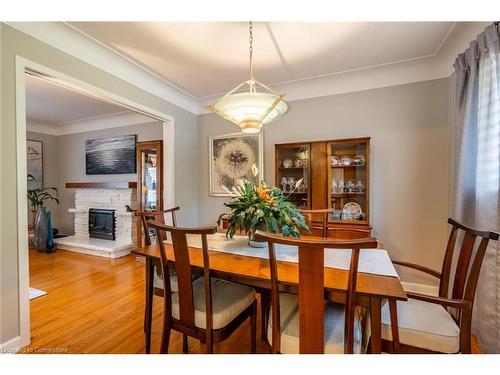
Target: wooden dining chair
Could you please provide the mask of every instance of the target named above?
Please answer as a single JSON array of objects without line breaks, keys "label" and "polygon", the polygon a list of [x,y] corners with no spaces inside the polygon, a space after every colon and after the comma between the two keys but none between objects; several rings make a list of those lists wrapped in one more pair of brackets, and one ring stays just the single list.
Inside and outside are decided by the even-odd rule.
[{"label": "wooden dining chair", "polygon": [[[145,245],[150,246],[154,239],[154,233],[150,232],[147,225],[147,221],[153,220],[161,223],[165,223],[165,214],[170,214],[171,216],[172,225],[175,227],[177,226],[177,218],[176,214],[180,209],[179,205],[175,207],[169,208],[164,210],[150,211],[136,211],[135,215],[139,217],[141,221],[142,227],[144,234]],[[139,241],[139,239],[136,240]]]},{"label": "wooden dining chair", "polygon": [[[437,295],[431,295],[425,294],[425,288],[412,287],[405,290],[409,301],[386,304],[382,310],[382,334],[384,350],[390,352],[417,353],[471,353],[471,323],[474,300],[479,276],[485,253],[490,240],[498,240],[499,234],[495,232],[475,230],[457,222],[450,218],[448,222],[452,227],[444,257],[441,272],[416,264],[393,260],[394,264],[420,271],[439,279],[439,287]],[[390,324],[391,316],[398,324],[397,334],[393,336]],[[457,246],[457,238],[462,238],[460,246]],[[450,295],[450,282],[454,274],[452,285]],[[457,259],[454,266],[454,254]],[[455,254],[457,247],[459,252]]]},{"label": "wooden dining chair", "polygon": [[[268,340],[274,353],[306,353],[310,354],[325,353],[362,353],[368,341],[364,325],[360,318],[363,314],[360,308],[355,307],[357,277],[360,248],[375,248],[378,242],[374,239],[339,240],[286,238],[258,231],[254,234],[256,239],[268,242],[271,288],[271,317],[268,330]],[[346,306],[324,301],[324,257],[325,249],[352,249],[350,264],[347,281]],[[276,253],[276,244],[298,246],[299,289],[298,296],[281,292]]]},{"label": "wooden dining chair", "polygon": [[[168,209],[155,211],[138,211],[134,214],[140,218],[144,235],[145,246],[150,246],[156,239],[156,234],[154,231],[150,231],[147,225],[148,221],[157,221],[155,222],[165,223],[165,215],[170,213],[172,224],[175,228],[177,225],[177,218],[176,214],[180,209],[179,205]],[[159,265],[155,265],[153,287],[154,285],[153,293],[158,296],[163,296],[163,288],[162,273]],[[177,280],[175,270],[171,269],[170,272],[172,291],[177,291]],[[138,238],[137,241],[141,241]]]},{"label": "wooden dining chair", "polygon": [[[149,220],[148,227],[154,229],[159,239],[165,238],[167,232],[171,234],[173,253],[175,259],[174,266],[177,274],[178,286],[178,292],[172,292],[169,277],[163,277],[165,295],[164,296],[163,326],[161,344],[161,353],[167,353],[168,349],[171,329],[175,330],[185,335],[196,338],[206,345],[206,353],[213,353],[213,343],[222,341],[231,335],[246,319],[250,317],[251,347],[251,352],[255,354],[256,346],[256,321],[257,307],[255,292],[252,288],[218,279],[212,278],[209,257],[207,235],[217,233],[217,227],[194,228],[180,228]],[[200,235],[202,242],[203,270],[203,276],[193,281],[187,235]],[[164,274],[169,271],[168,264],[167,251],[164,241],[158,241],[161,257],[161,269]],[[187,347],[183,346],[183,351],[187,351]]]},{"label": "wooden dining chair", "polygon": [[319,209],[307,210],[303,209],[299,211],[305,218],[310,231],[313,235],[316,231],[320,236],[325,238],[328,237],[328,217],[334,213],[335,209],[333,208],[326,209]]},{"label": "wooden dining chair", "polygon": [[[137,243],[141,245],[142,239],[142,233],[144,233],[144,242],[145,246],[151,246],[156,240],[156,234],[154,230],[149,230],[147,223],[149,221],[156,221],[161,223],[165,223],[165,215],[170,213],[170,218],[173,226],[177,226],[177,213],[181,208],[177,206],[168,209],[155,211],[135,211],[135,215],[140,219],[140,223],[142,230],[137,232]],[[149,353],[151,337],[151,326],[153,311],[153,303],[152,296],[150,301],[146,301],[145,307],[144,330],[146,337],[146,353]],[[153,275],[152,294],[163,298],[164,293],[163,284],[163,278],[160,263],[153,265]],[[177,281],[177,277],[174,269],[170,268],[170,280],[171,290],[175,292],[178,290]],[[187,337],[183,338],[184,346],[187,346]]]}]

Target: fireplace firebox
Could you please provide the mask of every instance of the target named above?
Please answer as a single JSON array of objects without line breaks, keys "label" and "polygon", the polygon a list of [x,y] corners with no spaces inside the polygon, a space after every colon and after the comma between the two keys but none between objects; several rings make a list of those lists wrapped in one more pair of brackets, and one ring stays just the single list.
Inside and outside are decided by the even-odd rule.
[{"label": "fireplace firebox", "polygon": [[115,225],[115,210],[107,209],[95,209],[91,208],[89,211],[89,237],[94,238],[109,240],[116,240]]}]

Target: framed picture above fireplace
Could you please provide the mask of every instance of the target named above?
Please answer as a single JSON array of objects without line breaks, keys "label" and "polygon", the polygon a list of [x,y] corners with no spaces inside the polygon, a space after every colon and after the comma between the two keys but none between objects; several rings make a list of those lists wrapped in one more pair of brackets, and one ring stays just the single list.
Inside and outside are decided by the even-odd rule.
[{"label": "framed picture above fireplace", "polygon": [[86,141],[86,175],[127,174],[136,174],[136,157],[135,153],[136,143],[136,135],[127,135],[114,137],[94,139]]}]

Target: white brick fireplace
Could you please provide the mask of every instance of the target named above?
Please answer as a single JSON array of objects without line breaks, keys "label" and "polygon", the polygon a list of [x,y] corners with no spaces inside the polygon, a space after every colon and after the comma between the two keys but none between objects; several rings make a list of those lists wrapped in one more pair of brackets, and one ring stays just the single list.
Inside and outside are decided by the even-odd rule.
[{"label": "white brick fireplace", "polygon": [[[68,210],[74,213],[75,234],[72,236],[56,239],[57,248],[70,251],[111,258],[117,258],[130,254],[131,249],[135,247],[136,239],[136,220],[133,212],[128,212],[126,206],[136,209],[137,204],[136,189],[123,187],[120,182],[117,188],[91,188],[94,186],[100,186],[100,184],[81,184],[82,186],[86,185],[91,187],[77,188],[75,191],[75,207]],[[115,210],[116,225],[115,228],[116,240],[108,240],[89,237],[89,208],[98,209],[104,209]],[[102,186],[114,186],[111,184],[102,184]]]}]

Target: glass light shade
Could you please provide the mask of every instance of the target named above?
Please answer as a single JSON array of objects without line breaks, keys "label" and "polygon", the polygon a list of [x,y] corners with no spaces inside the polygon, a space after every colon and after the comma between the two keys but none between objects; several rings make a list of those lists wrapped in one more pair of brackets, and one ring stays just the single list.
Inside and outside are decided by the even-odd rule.
[{"label": "glass light shade", "polygon": [[263,125],[268,123],[277,119],[287,112],[289,108],[289,104],[280,95],[272,93],[254,92],[242,92],[226,95],[207,108],[213,112],[232,122],[240,127],[242,132],[247,133],[258,133]]}]

